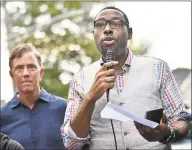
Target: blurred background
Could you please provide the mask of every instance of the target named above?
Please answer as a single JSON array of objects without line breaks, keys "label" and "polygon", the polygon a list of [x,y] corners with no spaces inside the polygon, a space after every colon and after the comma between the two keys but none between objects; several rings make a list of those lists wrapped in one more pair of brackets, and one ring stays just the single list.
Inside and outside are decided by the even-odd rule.
[{"label": "blurred background", "polygon": [[81,68],[97,60],[100,56],[95,46],[92,33],[93,29],[93,21],[95,16],[100,10],[106,6],[114,6],[119,8],[125,12],[130,20],[130,24],[133,29],[133,39],[129,42],[129,46],[135,54],[152,56],[160,58],[167,62],[173,72],[180,89],[185,99],[186,108],[190,111],[191,107],[191,2],[85,2],[79,1],[75,2],[65,1],[66,2],[59,1],[51,2],[41,1],[15,2],[11,2],[1,2],[1,87],[1,106],[11,99],[16,90],[9,76],[8,58],[12,48],[21,43],[29,43],[35,46],[41,54],[45,70],[44,77],[41,84],[47,91],[65,98],[67,98],[69,85],[71,79],[74,73],[78,72]]}]

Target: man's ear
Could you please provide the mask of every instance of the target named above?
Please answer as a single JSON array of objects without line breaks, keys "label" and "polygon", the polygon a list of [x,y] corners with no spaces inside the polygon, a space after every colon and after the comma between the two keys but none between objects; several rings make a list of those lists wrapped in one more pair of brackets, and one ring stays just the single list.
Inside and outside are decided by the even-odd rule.
[{"label": "man's ear", "polygon": [[11,70],[9,72],[10,77],[13,79],[13,74]]},{"label": "man's ear", "polygon": [[40,71],[40,80],[42,80],[44,73],[44,67],[41,66]]},{"label": "man's ear", "polygon": [[130,28],[132,27],[128,28],[128,40],[132,39],[132,33],[133,35],[132,30],[132,28]]}]

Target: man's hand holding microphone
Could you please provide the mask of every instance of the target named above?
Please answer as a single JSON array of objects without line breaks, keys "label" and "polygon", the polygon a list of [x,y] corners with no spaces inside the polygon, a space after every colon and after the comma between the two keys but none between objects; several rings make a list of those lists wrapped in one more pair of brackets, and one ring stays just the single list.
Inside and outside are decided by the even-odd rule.
[{"label": "man's hand holding microphone", "polygon": [[102,67],[100,69],[96,74],[95,78],[90,90],[87,94],[86,96],[88,100],[95,101],[96,101],[103,96],[105,92],[109,89],[113,88],[115,83],[116,73],[117,72],[113,69],[108,69],[109,67],[117,65],[119,63],[116,61],[112,61],[110,62],[104,63]]},{"label": "man's hand holding microphone", "polygon": [[94,108],[96,101],[102,97],[107,90],[113,88],[115,84],[116,72],[114,69],[108,69],[113,67],[110,66],[114,66],[118,64],[118,62],[116,61],[110,61],[103,64],[96,74],[95,77],[94,81],[88,93],[86,94],[80,107],[72,119],[70,123],[70,125],[73,130],[77,136],[77,137],[81,138],[85,138],[87,137],[89,132],[90,122]]}]

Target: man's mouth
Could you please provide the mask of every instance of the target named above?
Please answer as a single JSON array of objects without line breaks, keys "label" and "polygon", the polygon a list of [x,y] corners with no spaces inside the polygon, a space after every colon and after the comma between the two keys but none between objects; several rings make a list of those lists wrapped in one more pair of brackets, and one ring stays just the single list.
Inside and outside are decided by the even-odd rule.
[{"label": "man's mouth", "polygon": [[102,45],[104,46],[108,46],[106,47],[110,46],[113,46],[114,45],[116,41],[115,38],[112,37],[112,36],[108,36],[103,39],[102,40]]},{"label": "man's mouth", "polygon": [[103,44],[106,45],[113,45],[115,42],[115,40],[111,40],[109,41],[103,41]]},{"label": "man's mouth", "polygon": [[29,81],[26,81],[22,82],[22,84],[31,84],[33,82]]}]

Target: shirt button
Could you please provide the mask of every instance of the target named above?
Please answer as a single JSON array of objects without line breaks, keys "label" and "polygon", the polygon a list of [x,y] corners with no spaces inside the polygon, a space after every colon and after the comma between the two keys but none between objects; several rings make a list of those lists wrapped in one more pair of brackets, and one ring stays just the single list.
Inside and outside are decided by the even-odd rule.
[{"label": "shirt button", "polygon": [[34,110],[33,112],[32,110],[32,114],[35,114]]},{"label": "shirt button", "polygon": [[124,136],[127,136],[128,133],[126,132],[124,132]]},{"label": "shirt button", "polygon": [[31,130],[36,131],[36,128],[34,128]]}]

